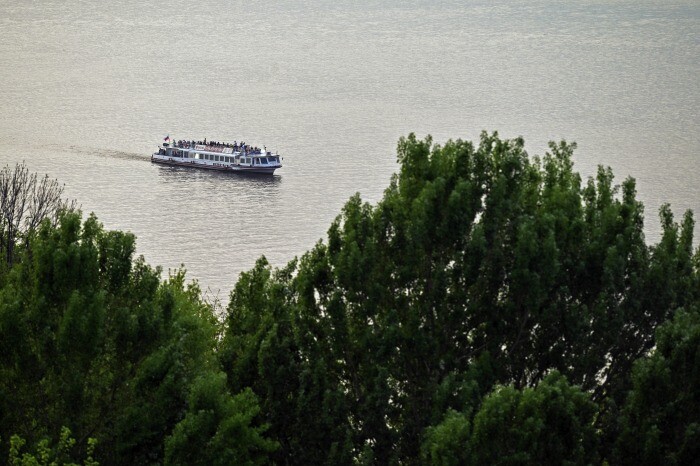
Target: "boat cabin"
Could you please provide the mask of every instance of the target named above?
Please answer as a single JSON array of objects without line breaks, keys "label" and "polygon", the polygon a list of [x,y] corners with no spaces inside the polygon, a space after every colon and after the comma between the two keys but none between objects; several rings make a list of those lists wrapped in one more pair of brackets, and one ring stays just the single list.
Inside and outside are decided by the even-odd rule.
[{"label": "boat cabin", "polygon": [[168,157],[186,159],[190,159],[209,162],[215,165],[230,165],[247,166],[251,167],[256,166],[276,166],[280,164],[280,157],[269,152],[262,154],[250,154],[237,152],[225,154],[214,153],[200,149],[183,149],[175,147],[170,147],[167,143],[163,143],[164,148],[159,149],[159,154]]}]

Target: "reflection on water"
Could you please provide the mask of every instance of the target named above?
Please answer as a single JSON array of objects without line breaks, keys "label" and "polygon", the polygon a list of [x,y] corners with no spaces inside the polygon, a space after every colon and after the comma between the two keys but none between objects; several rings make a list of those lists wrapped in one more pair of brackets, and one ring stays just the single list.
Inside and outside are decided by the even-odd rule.
[{"label": "reflection on water", "polygon": [[244,188],[253,188],[260,189],[266,187],[270,187],[279,186],[283,179],[281,175],[270,175],[240,172],[226,172],[211,170],[174,166],[170,166],[157,164],[159,177],[165,182],[184,180],[195,182],[202,181],[210,181],[213,185],[217,185],[221,183],[233,183]]}]

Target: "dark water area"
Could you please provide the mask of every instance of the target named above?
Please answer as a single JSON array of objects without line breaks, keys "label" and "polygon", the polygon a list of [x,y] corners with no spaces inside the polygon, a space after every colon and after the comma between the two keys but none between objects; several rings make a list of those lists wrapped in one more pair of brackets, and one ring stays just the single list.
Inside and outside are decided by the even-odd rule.
[{"label": "dark water area", "polygon": [[[695,1],[407,1],[269,1],[233,3],[220,0],[135,2],[65,1],[0,3],[0,165],[25,161],[30,169],[59,179],[87,213],[94,211],[107,228],[131,231],[138,237],[137,249],[152,264],[174,269],[182,263],[210,294],[225,300],[240,272],[250,269],[261,254],[278,267],[309,249],[321,238],[348,198],[358,191],[370,203],[378,202],[396,167],[396,141],[411,132],[443,142],[449,138],[477,139],[482,130],[498,130],[502,137],[524,136],[529,154],[544,154],[549,140],[577,141],[576,168],[585,177],[593,175],[599,164],[611,166],[619,182],[630,175],[637,179],[638,196],[646,205],[646,234],[649,244],[659,240],[657,210],[668,201],[679,218],[687,208],[700,213],[700,5]],[[243,140],[281,153],[285,166],[273,177],[244,177],[152,165],[148,158],[167,133],[175,139]]]}]

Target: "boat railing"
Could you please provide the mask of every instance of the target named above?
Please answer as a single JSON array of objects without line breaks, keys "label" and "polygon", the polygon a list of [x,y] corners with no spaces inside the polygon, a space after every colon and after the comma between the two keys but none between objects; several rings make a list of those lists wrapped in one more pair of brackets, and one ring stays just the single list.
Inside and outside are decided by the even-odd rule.
[{"label": "boat railing", "polygon": [[251,155],[261,155],[269,151],[267,151],[256,146],[252,146],[248,144],[234,142],[233,144],[229,143],[216,142],[214,143],[206,143],[202,141],[193,141],[179,140],[173,142],[172,145],[174,148],[187,149],[191,149],[216,153],[229,153],[242,152]]}]

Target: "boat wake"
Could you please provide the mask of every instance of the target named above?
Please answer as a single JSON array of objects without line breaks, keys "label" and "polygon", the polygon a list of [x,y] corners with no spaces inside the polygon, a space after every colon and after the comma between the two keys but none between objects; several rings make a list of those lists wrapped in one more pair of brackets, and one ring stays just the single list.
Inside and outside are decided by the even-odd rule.
[{"label": "boat wake", "polygon": [[128,160],[132,160],[148,162],[149,158],[145,157],[141,154],[109,149],[89,147],[79,146],[70,146],[64,149],[73,154],[90,155],[106,158],[110,158]]}]

